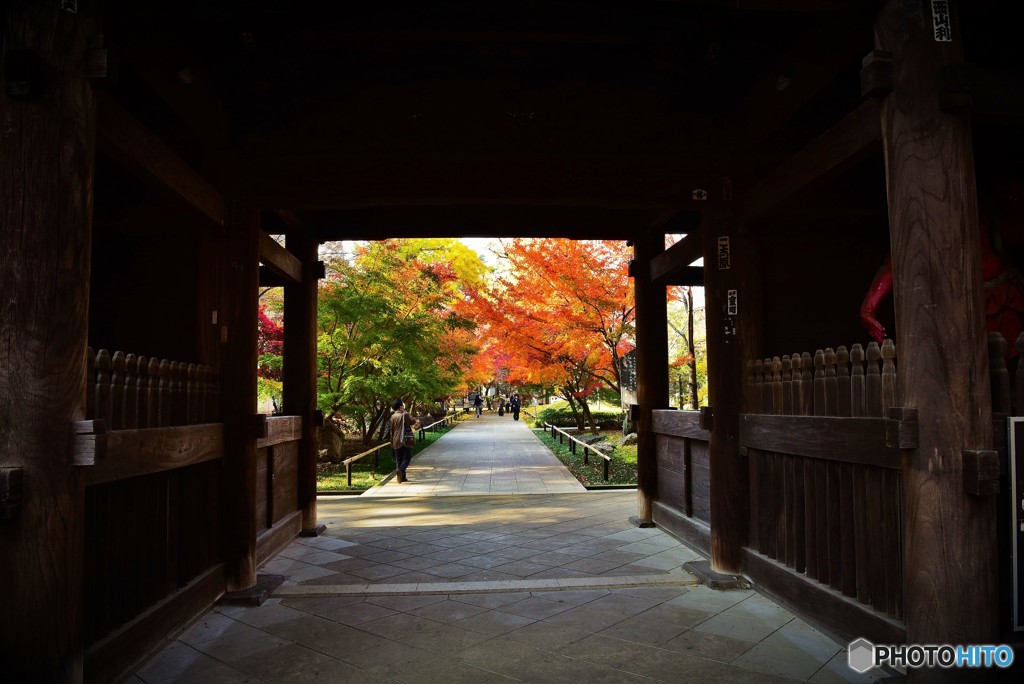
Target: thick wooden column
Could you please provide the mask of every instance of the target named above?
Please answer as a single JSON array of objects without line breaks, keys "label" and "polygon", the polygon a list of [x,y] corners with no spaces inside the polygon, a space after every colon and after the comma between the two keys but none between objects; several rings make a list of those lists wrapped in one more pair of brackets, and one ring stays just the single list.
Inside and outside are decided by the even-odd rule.
[{"label": "thick wooden column", "polygon": [[665,286],[651,283],[651,261],[664,251],[664,232],[654,230],[635,239],[633,270],[634,275],[637,355],[637,399],[640,411],[636,419],[638,442],[637,472],[638,484],[638,513],[634,522],[642,526],[653,525],[652,512],[657,486],[657,465],[656,442],[652,421],[654,409],[665,409],[669,407],[667,300]]},{"label": "thick wooden column", "polygon": [[[72,464],[72,422],[84,419],[95,138],[95,104],[81,65],[85,62],[87,30],[85,17],[61,11],[58,4],[11,0],[3,8],[5,24],[2,87],[0,94],[0,425],[0,568],[0,680],[15,682],[81,682],[83,674],[83,598],[84,490],[82,472]],[[38,69],[34,78],[22,81],[20,75],[30,75],[34,64]]]},{"label": "thick wooden column", "polygon": [[226,301],[219,317],[221,322],[221,412],[225,427],[225,467],[222,476],[222,542],[228,591],[237,591],[254,586],[256,579],[256,442],[255,417],[257,402],[256,372],[258,361],[257,331],[259,274],[258,251],[260,224],[258,211],[235,203],[230,207],[226,230],[226,243],[224,272]]},{"label": "thick wooden column", "polygon": [[739,416],[742,410],[745,361],[761,353],[761,305],[756,251],[748,235],[740,231],[728,209],[721,209],[704,215],[705,287],[710,428],[709,457],[710,461],[711,533],[712,568],[718,572],[737,574],[742,571],[743,548],[748,543],[750,502],[748,460],[739,447]]},{"label": "thick wooden column", "polygon": [[[909,643],[989,643],[996,635],[997,597],[995,496],[969,494],[964,465],[979,456],[965,452],[991,451],[991,409],[984,320],[977,204],[970,122],[966,111],[941,111],[937,84],[943,67],[962,63],[962,35],[953,16],[949,34],[936,34],[931,4],[891,1],[880,16],[875,29],[878,47],[892,53],[893,89],[882,105],[882,122],[887,176],[901,405],[917,409],[919,418],[919,447],[906,455],[903,468],[906,623]],[[954,678],[962,672],[935,670],[927,678]]]},{"label": "thick wooden column", "polygon": [[290,227],[287,237],[287,247],[302,263],[302,283],[286,286],[284,294],[285,308],[284,336],[283,405],[285,414],[303,416],[303,437],[299,445],[298,470],[299,507],[303,511],[302,536],[316,536],[324,527],[317,524],[316,489],[316,466],[318,454],[318,427],[314,418],[317,396],[317,345],[318,244],[308,227],[300,226]]}]

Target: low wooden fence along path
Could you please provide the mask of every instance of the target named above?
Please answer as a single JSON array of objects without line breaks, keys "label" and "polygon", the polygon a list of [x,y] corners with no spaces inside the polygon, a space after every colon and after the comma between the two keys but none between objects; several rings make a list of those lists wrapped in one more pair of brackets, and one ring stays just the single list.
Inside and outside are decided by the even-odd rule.
[{"label": "low wooden fence along path", "polygon": [[588,451],[603,459],[603,478],[606,483],[609,479],[609,469],[612,458],[591,445],[575,437],[564,430],[548,423],[542,421],[542,426],[546,432],[550,430],[551,436],[554,440],[556,433],[560,444],[564,444],[567,439],[569,445],[570,453],[577,454],[578,448],[582,447],[583,451],[583,461],[585,465],[589,465],[589,458]]},{"label": "low wooden fence along path", "polygon": [[[341,462],[346,467],[347,486],[352,487],[352,464],[370,455],[374,456],[374,468],[378,467],[380,450],[386,447],[390,448],[390,442],[386,442],[370,449],[355,455]],[[426,426],[422,426],[416,430],[418,441],[423,441],[427,431],[436,432],[439,427],[455,423],[459,418],[459,414],[454,412]]]}]

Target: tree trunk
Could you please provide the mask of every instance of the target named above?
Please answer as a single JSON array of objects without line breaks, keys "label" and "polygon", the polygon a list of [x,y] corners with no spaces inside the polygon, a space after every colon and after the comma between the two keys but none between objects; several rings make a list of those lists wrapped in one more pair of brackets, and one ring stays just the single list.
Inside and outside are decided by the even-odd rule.
[{"label": "tree trunk", "polygon": [[687,287],[686,292],[686,302],[688,314],[687,319],[688,334],[687,341],[688,352],[691,359],[687,365],[690,372],[690,386],[691,406],[696,411],[699,407],[699,402],[696,359],[695,352],[693,299],[692,288]]},{"label": "tree trunk", "polygon": [[583,431],[584,427],[583,417],[576,405],[576,400],[572,398],[573,391],[567,387],[562,389],[566,397],[566,400],[573,415],[578,430]]},{"label": "tree trunk", "polygon": [[590,424],[590,430],[592,434],[597,434],[597,427],[588,403],[585,397],[580,399],[581,410],[584,422]]}]

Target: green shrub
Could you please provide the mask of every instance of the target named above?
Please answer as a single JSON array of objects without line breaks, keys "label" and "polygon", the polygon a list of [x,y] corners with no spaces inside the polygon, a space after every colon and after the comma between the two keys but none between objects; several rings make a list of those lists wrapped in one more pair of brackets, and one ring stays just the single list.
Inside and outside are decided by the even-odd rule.
[{"label": "green shrub", "polygon": [[[540,421],[563,428],[576,427],[576,422],[571,410],[566,407],[548,407],[539,411],[537,415]],[[599,429],[610,430],[621,429],[624,414],[620,411],[592,411],[592,415]]]}]

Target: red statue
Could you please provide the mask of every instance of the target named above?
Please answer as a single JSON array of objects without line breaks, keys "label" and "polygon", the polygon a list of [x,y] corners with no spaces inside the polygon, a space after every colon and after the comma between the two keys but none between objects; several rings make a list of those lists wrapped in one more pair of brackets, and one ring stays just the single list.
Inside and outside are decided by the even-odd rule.
[{"label": "red statue", "polygon": [[[983,212],[979,223],[982,252],[982,271],[984,283],[986,330],[1001,333],[1007,342],[1007,353],[1009,357],[1017,356],[1017,351],[1014,343],[1024,327],[1024,278],[1008,263],[1009,257],[1000,255],[1020,255],[1024,250],[1024,183],[1014,181],[1002,184],[995,193],[992,210]],[[881,302],[892,289],[893,281],[891,256],[887,256],[872,282],[861,305],[861,322],[874,340],[881,343],[885,336],[885,327],[876,319],[876,312]]]}]

